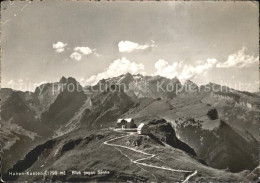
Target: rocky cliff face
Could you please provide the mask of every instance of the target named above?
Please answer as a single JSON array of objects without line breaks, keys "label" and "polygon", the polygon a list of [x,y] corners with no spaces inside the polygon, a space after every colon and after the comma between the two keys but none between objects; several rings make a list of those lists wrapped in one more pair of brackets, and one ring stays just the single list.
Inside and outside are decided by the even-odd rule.
[{"label": "rocky cliff face", "polygon": [[260,97],[254,94],[250,94],[243,92],[235,91],[233,92],[211,92],[208,94],[203,94],[202,102],[206,103],[213,106],[217,109],[219,116],[222,119],[232,127],[241,131],[247,131],[251,133],[258,140],[259,132],[258,127],[260,104]]},{"label": "rocky cliff face", "polygon": [[86,110],[81,120],[82,125],[91,127],[95,128],[96,127],[107,127],[112,125],[113,127],[114,122],[123,114],[127,111],[128,111],[131,106],[134,105],[132,98],[127,95],[122,91],[104,91],[106,92],[97,93],[91,96],[91,100],[93,101],[93,105],[91,109],[86,109]]},{"label": "rocky cliff face", "polygon": [[[199,121],[192,118],[182,118],[176,121],[177,125],[176,126],[177,136],[179,136],[181,140],[188,144],[189,146],[193,147],[199,157],[203,159],[207,164],[213,167],[220,169],[228,169],[233,172],[237,172],[241,171],[245,169],[252,170],[257,164],[258,160],[258,156],[256,152],[258,151],[258,144],[257,140],[252,137],[245,134],[241,135],[241,132],[236,131],[223,121],[218,119],[213,121]],[[208,124],[210,123],[216,123],[214,124]]]},{"label": "rocky cliff face", "polygon": [[260,102],[256,100],[260,98],[258,96],[250,97],[252,96],[247,96],[240,94],[241,95],[234,93],[230,93],[216,92],[212,92],[211,95],[211,97],[217,98],[221,100],[228,101],[226,102],[234,103],[235,105],[235,107],[240,107],[245,108],[249,110],[258,110],[260,106]]},{"label": "rocky cliff face", "polygon": [[156,119],[149,122],[148,123],[149,128],[151,133],[152,134],[150,135],[155,137],[162,142],[163,142],[175,148],[181,149],[182,150],[190,154],[191,155],[196,156],[196,154],[194,150],[189,146],[177,138],[175,131],[171,125],[171,124],[166,121],[167,120],[162,119],[156,120]]}]

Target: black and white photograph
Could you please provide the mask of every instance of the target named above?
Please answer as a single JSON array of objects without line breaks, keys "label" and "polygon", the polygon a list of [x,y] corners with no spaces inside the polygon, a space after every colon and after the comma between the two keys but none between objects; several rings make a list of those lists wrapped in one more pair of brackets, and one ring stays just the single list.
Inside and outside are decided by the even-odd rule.
[{"label": "black and white photograph", "polygon": [[43,183],[82,182],[165,182],[169,183],[214,182],[260,182],[259,149],[259,122],[260,110],[259,71],[259,3],[255,1],[130,1],[18,0],[1,2],[1,50],[0,131],[1,153],[1,182],[39,182]]}]

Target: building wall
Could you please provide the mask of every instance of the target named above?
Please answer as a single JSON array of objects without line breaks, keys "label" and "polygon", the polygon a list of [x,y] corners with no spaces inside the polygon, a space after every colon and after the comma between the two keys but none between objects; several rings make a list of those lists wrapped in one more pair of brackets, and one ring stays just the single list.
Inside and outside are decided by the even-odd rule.
[{"label": "building wall", "polygon": [[133,121],[129,122],[127,124],[128,129],[129,128],[135,128],[136,126]]},{"label": "building wall", "polygon": [[117,127],[119,128],[123,128],[122,127],[124,124],[125,128],[136,128],[136,124],[135,124],[133,119],[131,122],[128,122],[124,120],[123,120],[119,123],[117,123]]},{"label": "building wall", "polygon": [[122,119],[121,123],[117,123],[117,127],[120,128],[122,128],[123,124],[124,125],[126,129],[127,127],[127,122],[123,120]]},{"label": "building wall", "polygon": [[147,135],[151,134],[150,133],[150,130],[148,125],[145,125],[141,127],[142,128],[137,130],[138,134]]}]

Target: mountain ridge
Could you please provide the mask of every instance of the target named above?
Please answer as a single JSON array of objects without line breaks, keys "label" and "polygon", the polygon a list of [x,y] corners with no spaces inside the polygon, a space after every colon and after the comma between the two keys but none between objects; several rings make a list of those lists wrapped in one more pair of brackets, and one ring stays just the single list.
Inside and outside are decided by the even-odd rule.
[{"label": "mountain ridge", "polygon": [[[143,76],[139,74],[135,75],[128,73],[120,76],[107,79],[103,79],[98,82],[105,87],[93,86],[81,86],[77,80],[71,77],[62,77],[58,82],[42,84],[35,89],[35,92],[27,92],[17,91],[10,89],[1,89],[1,103],[2,107],[1,116],[2,116],[1,125],[6,125],[11,124],[20,127],[20,132],[15,129],[8,132],[11,136],[6,133],[5,144],[9,139],[13,142],[11,148],[25,148],[17,144],[24,138],[29,139],[30,148],[53,137],[60,138],[72,133],[82,128],[90,130],[104,129],[114,127],[117,119],[128,117],[133,118],[138,126],[141,123],[147,123],[151,120],[158,119],[164,119],[170,123],[175,130],[178,138],[189,146],[195,149],[196,154],[205,162],[216,168],[230,168],[233,173],[244,169],[242,168],[250,169],[255,168],[253,162],[256,158],[255,152],[251,151],[258,141],[258,112],[260,108],[260,96],[253,93],[234,90],[227,87],[212,83],[206,85],[198,86],[193,82],[188,80],[182,85],[177,77],[172,79],[159,76]],[[194,144],[199,144],[202,137],[211,136],[213,133],[220,134],[224,137],[231,133],[235,136],[242,139],[243,147],[248,147],[246,151],[243,151],[236,146],[228,152],[238,150],[237,156],[231,161],[232,153],[213,155],[202,152],[205,147],[195,148]],[[177,127],[174,121],[182,117],[192,118],[197,122],[193,123],[187,123],[185,127]],[[201,138],[191,132],[192,135],[186,134],[187,129],[192,128],[200,123],[202,128],[195,129],[201,132]],[[234,164],[244,153],[249,161],[249,164],[238,165]],[[11,163],[6,163],[5,170],[22,157],[27,152],[24,152],[12,160],[6,158]],[[230,159],[226,164],[215,164],[220,161],[210,157],[217,157],[217,155]],[[218,130],[221,123],[228,125],[228,130]],[[229,150],[228,143],[234,143],[233,138],[222,146]],[[13,156],[16,154],[11,152],[6,149],[5,151]],[[212,144],[219,142],[219,139],[212,141]],[[157,90],[158,83],[162,91]],[[33,133],[36,138],[30,138]],[[171,87],[169,92],[166,88]],[[206,134],[205,130],[210,130]],[[194,140],[184,140],[190,138]]]}]

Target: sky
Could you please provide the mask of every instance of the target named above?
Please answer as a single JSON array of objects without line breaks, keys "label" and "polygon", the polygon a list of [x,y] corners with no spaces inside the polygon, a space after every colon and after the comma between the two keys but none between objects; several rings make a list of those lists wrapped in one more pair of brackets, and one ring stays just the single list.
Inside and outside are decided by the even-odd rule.
[{"label": "sky", "polygon": [[117,76],[126,73],[149,75],[159,75],[170,78],[178,77],[183,82],[190,80],[200,85],[211,82],[229,86],[236,89],[254,92],[258,91],[259,85],[259,49],[258,4],[247,1],[229,2],[150,2],[100,2],[48,1],[2,2],[1,20],[2,72],[2,87],[12,88],[22,90],[32,90],[41,83],[59,81],[62,76],[75,78],[83,85],[93,85],[101,79]]}]

